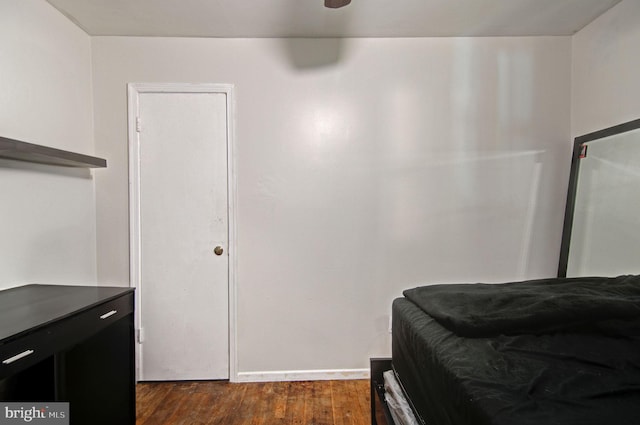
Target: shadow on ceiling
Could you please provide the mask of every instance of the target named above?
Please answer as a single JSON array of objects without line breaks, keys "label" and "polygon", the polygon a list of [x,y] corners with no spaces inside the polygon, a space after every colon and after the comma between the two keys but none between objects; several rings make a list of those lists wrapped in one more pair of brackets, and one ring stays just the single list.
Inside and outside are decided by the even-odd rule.
[{"label": "shadow on ceiling", "polygon": [[[293,68],[301,70],[311,70],[315,68],[329,67],[337,64],[343,59],[348,41],[344,36],[347,32],[354,12],[354,4],[338,9],[332,9],[324,7],[323,0],[312,0],[317,3],[311,8],[299,1],[294,2],[294,6],[289,9],[288,19],[294,23],[292,33],[281,39],[285,56]],[[296,27],[297,22],[315,22],[315,28]],[[311,34],[317,33],[316,37],[301,38],[298,34]],[[310,19],[309,14],[315,14],[314,19]]]}]

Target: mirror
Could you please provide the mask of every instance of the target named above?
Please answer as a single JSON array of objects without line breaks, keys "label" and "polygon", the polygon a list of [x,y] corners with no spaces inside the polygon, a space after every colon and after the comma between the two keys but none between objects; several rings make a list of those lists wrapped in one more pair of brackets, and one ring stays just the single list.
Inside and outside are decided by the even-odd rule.
[{"label": "mirror", "polygon": [[640,119],[579,137],[575,139],[564,225],[558,277],[595,276],[611,276],[640,273]]}]

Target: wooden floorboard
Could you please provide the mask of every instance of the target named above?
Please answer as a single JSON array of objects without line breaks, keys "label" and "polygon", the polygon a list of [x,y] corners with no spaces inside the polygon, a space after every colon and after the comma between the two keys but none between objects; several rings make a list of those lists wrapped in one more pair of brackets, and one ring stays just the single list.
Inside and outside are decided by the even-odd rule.
[{"label": "wooden floorboard", "polygon": [[320,381],[253,383],[232,383],[219,381],[140,383],[136,385],[137,413],[136,425],[299,425],[370,425],[369,398],[369,380],[342,380],[340,381]]}]

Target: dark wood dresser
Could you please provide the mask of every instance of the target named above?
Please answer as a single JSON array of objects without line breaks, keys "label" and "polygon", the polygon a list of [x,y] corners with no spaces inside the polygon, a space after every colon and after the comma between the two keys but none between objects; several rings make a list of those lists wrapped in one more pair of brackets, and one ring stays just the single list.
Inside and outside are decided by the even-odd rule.
[{"label": "dark wood dresser", "polygon": [[0,401],[44,401],[69,402],[71,425],[135,425],[134,302],[134,290],[130,288],[44,285],[27,285],[0,291]]}]

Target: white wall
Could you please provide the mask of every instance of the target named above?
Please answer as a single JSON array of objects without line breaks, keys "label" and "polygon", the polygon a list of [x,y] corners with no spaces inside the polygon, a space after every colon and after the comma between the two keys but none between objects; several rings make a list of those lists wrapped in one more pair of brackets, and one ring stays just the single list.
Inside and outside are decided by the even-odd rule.
[{"label": "white wall", "polygon": [[[38,0],[3,0],[0,4],[0,136],[87,154],[93,154],[93,140],[90,38],[45,1]],[[96,284],[95,212],[94,185],[90,172],[4,160],[0,160],[0,259],[0,289],[29,283]]]},{"label": "white wall", "polygon": [[591,23],[572,37],[573,54],[572,89],[572,130],[574,137],[636,119],[640,118],[640,81],[638,77],[640,66],[640,56],[637,51],[640,44],[640,2],[636,0],[624,0]]},{"label": "white wall", "polygon": [[570,157],[571,41],[569,37],[507,38],[296,40],[258,39],[185,39],[93,37],[96,152],[109,158],[110,168],[97,176],[99,282],[128,282],[128,213],[126,87],[127,82],[208,82],[236,84],[237,104],[238,360],[241,373],[271,371],[367,368],[369,355],[389,355],[388,315],[392,299],[400,295],[402,289],[429,282],[492,281],[554,276],[557,268],[566,185]]},{"label": "white wall", "polygon": [[[579,199],[577,203],[568,268],[568,276],[601,275],[615,275],[625,273],[638,273],[637,251],[640,244],[640,233],[634,230],[638,227],[637,211],[640,207],[640,198],[637,194],[637,160],[640,143],[640,133],[637,131],[616,137],[617,142],[607,141],[589,146],[587,163],[581,169],[581,179],[578,184]],[[640,56],[637,51],[640,44],[640,1],[624,0],[573,36],[572,107],[572,131],[574,137],[640,118],[640,81],[638,77],[640,66]]]}]

